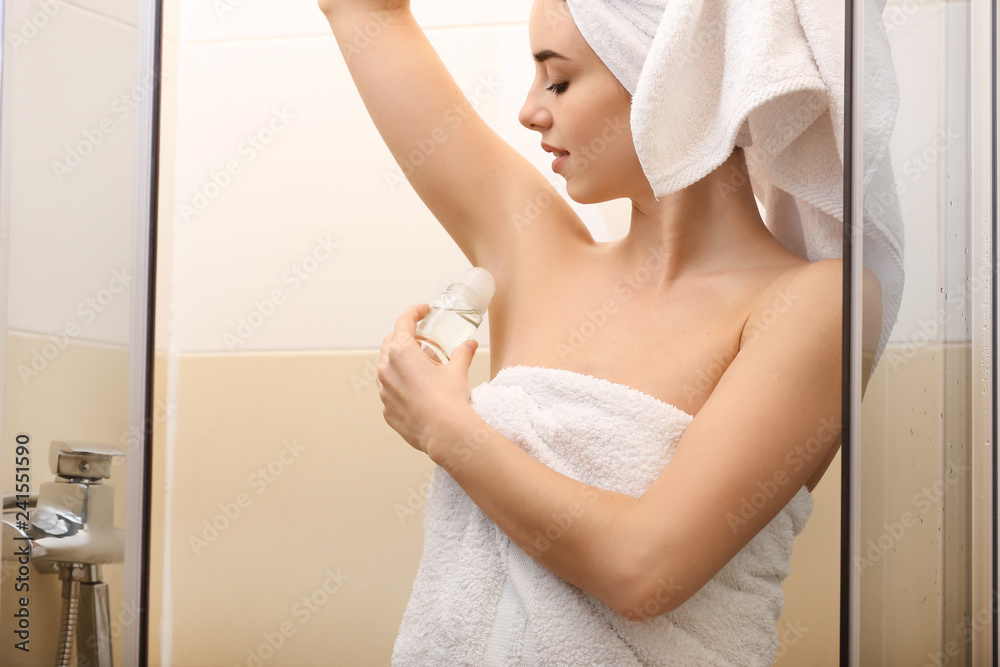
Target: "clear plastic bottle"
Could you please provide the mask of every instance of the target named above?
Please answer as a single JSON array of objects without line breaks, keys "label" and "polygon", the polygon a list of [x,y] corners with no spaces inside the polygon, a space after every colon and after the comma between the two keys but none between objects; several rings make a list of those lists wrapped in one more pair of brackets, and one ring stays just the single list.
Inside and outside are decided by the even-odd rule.
[{"label": "clear plastic bottle", "polygon": [[431,302],[429,312],[416,326],[415,337],[427,354],[439,364],[446,364],[456,348],[471,338],[482,322],[495,291],[495,284],[492,276],[485,268],[473,267],[464,272]]}]

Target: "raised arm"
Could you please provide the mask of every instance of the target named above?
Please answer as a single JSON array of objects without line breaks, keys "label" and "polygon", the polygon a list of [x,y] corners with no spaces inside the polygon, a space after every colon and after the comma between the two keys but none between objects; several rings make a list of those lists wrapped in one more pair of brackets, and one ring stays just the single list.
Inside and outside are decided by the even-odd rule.
[{"label": "raised arm", "polygon": [[504,252],[514,249],[521,234],[527,202],[540,200],[549,204],[544,214],[567,220],[579,218],[532,164],[498,136],[477,114],[441,60],[410,11],[408,0],[320,0],[319,5],[326,15],[358,91],[381,136],[419,196],[473,264],[496,270]]}]

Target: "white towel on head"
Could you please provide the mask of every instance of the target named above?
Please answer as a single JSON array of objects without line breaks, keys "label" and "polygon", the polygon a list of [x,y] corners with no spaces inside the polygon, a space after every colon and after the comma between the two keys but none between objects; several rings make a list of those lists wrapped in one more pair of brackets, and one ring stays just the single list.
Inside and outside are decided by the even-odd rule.
[{"label": "white towel on head", "polygon": [[[809,261],[843,256],[844,36],[844,4],[826,0],[567,0],[569,10],[586,41],[632,96],[631,128],[640,162],[657,198],[684,188],[713,172],[728,158],[735,146],[745,147],[753,188],[765,207],[765,221],[772,233],[791,251]],[[875,361],[880,357],[897,318],[903,289],[903,225],[888,150],[900,98],[881,13],[885,0],[866,3],[866,28],[864,181],[866,189],[864,262],[880,280],[883,294],[883,324]]]},{"label": "white towel on head", "polygon": [[[392,667],[492,667],[667,666],[766,667],[773,663],[779,644],[776,624],[785,606],[781,582],[790,574],[793,543],[813,511],[813,498],[806,486],[779,491],[792,496],[784,508],[705,585],[673,611],[641,621],[628,621],[610,607],[542,567],[511,541],[442,468],[436,468],[424,510],[425,547],[392,654]],[[493,379],[472,389],[470,405],[485,421],[546,466],[588,485],[640,497],[668,464],[683,433],[694,417],[633,387],[567,370],[517,365],[501,369]],[[544,550],[588,508],[593,495],[581,494],[580,501],[535,538],[535,549]],[[657,597],[664,602],[673,590],[669,577]],[[658,601],[648,600],[647,613],[657,613]]]}]

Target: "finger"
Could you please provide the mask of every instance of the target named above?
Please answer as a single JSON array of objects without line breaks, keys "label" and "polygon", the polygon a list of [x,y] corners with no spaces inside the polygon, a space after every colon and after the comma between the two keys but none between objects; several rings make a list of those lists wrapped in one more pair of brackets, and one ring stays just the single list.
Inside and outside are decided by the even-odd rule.
[{"label": "finger", "polygon": [[386,360],[387,357],[388,345],[391,339],[391,335],[388,335],[383,338],[381,346],[380,351],[377,367],[381,367],[382,363]]},{"label": "finger", "polygon": [[416,325],[430,310],[430,306],[426,302],[409,307],[396,321],[393,336],[404,340],[413,338]]},{"label": "finger", "polygon": [[456,347],[448,363],[449,366],[454,365],[463,369],[464,372],[467,372],[475,355],[475,352],[478,347],[478,342],[473,339],[463,343]]}]

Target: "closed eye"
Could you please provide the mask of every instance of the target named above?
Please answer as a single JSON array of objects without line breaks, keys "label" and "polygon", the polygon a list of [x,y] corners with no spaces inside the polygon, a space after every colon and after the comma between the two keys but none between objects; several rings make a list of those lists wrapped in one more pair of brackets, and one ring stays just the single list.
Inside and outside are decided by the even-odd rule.
[{"label": "closed eye", "polygon": [[546,88],[546,90],[551,91],[558,95],[566,91],[568,87],[568,82],[561,82],[563,83],[553,84]]}]

